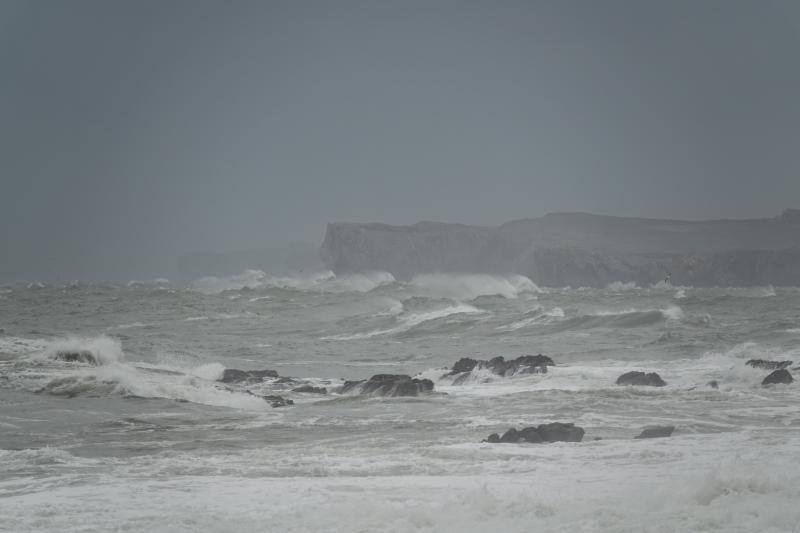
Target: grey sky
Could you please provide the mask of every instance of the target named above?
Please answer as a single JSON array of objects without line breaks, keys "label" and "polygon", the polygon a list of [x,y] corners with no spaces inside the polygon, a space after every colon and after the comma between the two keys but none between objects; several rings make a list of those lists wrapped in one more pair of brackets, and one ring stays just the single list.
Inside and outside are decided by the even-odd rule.
[{"label": "grey sky", "polygon": [[800,201],[800,8],[792,1],[588,1],[584,2],[364,1],[90,1],[0,0],[0,281],[43,278],[121,279],[168,274],[175,256],[185,251],[253,248],[295,241],[320,242],[327,221],[374,221],[408,224],[422,219],[487,224],[561,211],[695,218],[772,216]]}]

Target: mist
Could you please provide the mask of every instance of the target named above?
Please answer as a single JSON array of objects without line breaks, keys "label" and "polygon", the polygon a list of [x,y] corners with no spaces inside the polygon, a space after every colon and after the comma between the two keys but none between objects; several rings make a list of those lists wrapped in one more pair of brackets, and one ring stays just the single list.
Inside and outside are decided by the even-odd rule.
[{"label": "mist", "polygon": [[689,219],[772,217],[800,203],[800,68],[800,8],[790,1],[557,2],[382,2],[26,1],[0,1],[0,282],[83,279],[117,281],[171,275],[181,254],[263,249],[296,243],[321,244],[327,222],[377,222],[405,224],[426,220],[488,225],[560,211]]}]

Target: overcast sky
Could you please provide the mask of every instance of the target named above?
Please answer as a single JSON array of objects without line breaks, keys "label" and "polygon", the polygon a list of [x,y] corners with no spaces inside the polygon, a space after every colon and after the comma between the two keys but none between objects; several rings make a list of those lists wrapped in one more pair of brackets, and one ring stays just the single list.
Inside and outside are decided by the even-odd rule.
[{"label": "overcast sky", "polygon": [[493,224],[562,210],[637,216],[696,218],[776,216],[785,207],[800,207],[800,8],[793,1],[394,1],[230,1],[0,0],[0,281],[46,277],[104,279],[168,274],[175,257],[185,251],[257,248],[295,241],[321,242],[328,221],[408,223],[424,220]]}]

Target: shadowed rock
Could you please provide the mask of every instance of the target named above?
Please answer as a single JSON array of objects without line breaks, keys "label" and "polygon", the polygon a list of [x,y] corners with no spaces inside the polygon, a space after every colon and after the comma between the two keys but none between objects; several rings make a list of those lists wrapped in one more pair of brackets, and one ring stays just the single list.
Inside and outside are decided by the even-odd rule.
[{"label": "shadowed rock", "polygon": [[341,393],[356,392],[360,394],[387,396],[416,396],[420,393],[431,392],[435,386],[430,379],[413,379],[407,375],[378,374],[373,376],[369,380],[351,381],[346,381],[340,390]]},{"label": "shadowed rock", "polygon": [[56,360],[73,363],[83,363],[97,366],[98,362],[94,355],[90,352],[86,350],[80,350],[76,351],[60,351],[56,352],[55,357]]},{"label": "shadowed rock", "polygon": [[246,371],[235,369],[225,369],[222,377],[219,381],[225,383],[258,382],[263,381],[264,378],[278,378],[278,373],[273,370],[250,370]]},{"label": "shadowed rock", "polygon": [[576,426],[572,423],[557,423],[544,424],[534,427],[529,427],[519,430],[512,428],[508,430],[501,436],[496,433],[489,435],[484,442],[495,443],[518,443],[522,442],[535,443],[570,442],[581,442],[584,435],[584,430]]},{"label": "shadowed rock", "polygon": [[454,376],[466,373],[471,372],[475,369],[488,369],[493,373],[504,377],[518,374],[547,373],[547,367],[556,365],[550,357],[539,354],[540,355],[526,355],[510,360],[506,360],[501,356],[496,357],[489,360],[477,360],[470,358],[462,358],[455,363],[450,371],[444,376]]},{"label": "shadowed rock", "polygon": [[786,360],[782,361],[774,361],[759,359],[750,359],[745,364],[754,368],[758,368],[770,370],[783,369],[791,365],[793,361]]},{"label": "shadowed rock", "polygon": [[675,427],[670,425],[668,426],[649,426],[644,429],[639,435],[635,437],[636,439],[655,438],[667,437],[671,436],[675,429]]},{"label": "shadowed rock", "polygon": [[656,373],[647,373],[639,371],[631,371],[619,376],[615,383],[618,385],[649,386],[662,387],[666,385],[662,378]]},{"label": "shadowed rock", "polygon": [[772,372],[762,381],[762,385],[779,384],[789,384],[794,381],[792,376],[788,370],[784,369],[780,369]]},{"label": "shadowed rock", "polygon": [[311,385],[304,385],[291,390],[293,391],[291,392],[306,393],[323,394],[327,394],[327,389],[324,387],[315,387]]}]

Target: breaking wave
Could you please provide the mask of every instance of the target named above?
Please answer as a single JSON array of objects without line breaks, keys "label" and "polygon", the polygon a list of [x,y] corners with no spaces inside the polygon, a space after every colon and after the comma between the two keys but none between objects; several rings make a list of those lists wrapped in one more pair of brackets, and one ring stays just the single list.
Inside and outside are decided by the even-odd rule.
[{"label": "breaking wave", "polygon": [[323,338],[331,340],[352,340],[365,339],[379,336],[405,333],[417,327],[427,323],[439,320],[446,319],[460,315],[472,315],[484,313],[486,312],[473,306],[465,304],[460,304],[439,309],[424,312],[401,314],[394,317],[396,323],[393,327],[382,329],[376,329],[371,331],[340,335]]}]

